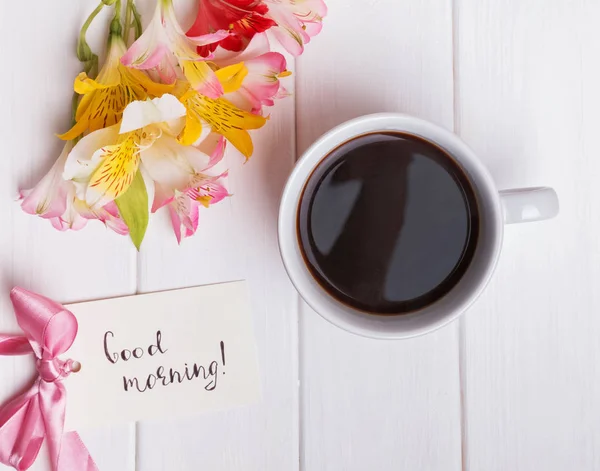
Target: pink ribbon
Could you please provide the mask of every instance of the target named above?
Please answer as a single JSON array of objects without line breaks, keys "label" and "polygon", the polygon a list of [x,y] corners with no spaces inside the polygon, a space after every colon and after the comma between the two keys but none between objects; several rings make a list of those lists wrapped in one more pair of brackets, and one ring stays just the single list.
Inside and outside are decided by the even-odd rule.
[{"label": "pink ribbon", "polygon": [[43,442],[46,438],[53,471],[99,471],[77,432],[64,432],[66,401],[66,392],[63,381],[73,370],[74,362],[70,360],[63,361],[57,357],[69,349],[76,338],[78,326],[75,316],[63,306],[42,296],[20,288],[14,288],[11,292],[11,298],[18,323],[26,336],[0,335],[0,355],[17,355],[34,354],[39,375],[29,390],[13,399],[0,408],[0,463],[10,466],[19,471],[28,470],[37,457]]}]

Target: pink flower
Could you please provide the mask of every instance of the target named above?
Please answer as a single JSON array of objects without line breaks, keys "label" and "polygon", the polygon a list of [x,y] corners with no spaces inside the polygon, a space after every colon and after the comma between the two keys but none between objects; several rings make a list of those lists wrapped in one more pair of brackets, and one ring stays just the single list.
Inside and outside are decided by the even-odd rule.
[{"label": "pink flower", "polygon": [[72,183],[65,181],[62,177],[62,173],[67,157],[74,145],[69,141],[65,145],[59,157],[50,170],[33,189],[25,190],[20,190],[21,207],[26,213],[39,216],[46,219],[52,219],[61,217],[67,209],[67,199]]},{"label": "pink flower", "polygon": [[[275,52],[267,52],[256,57],[245,60],[244,64],[247,70],[247,74],[244,78],[240,88],[223,96],[225,98],[239,108],[257,114],[261,114],[263,106],[273,106],[275,97],[276,99],[282,88],[279,79],[292,74],[286,69],[286,59],[282,54]],[[225,68],[216,72],[219,79],[229,69]]]},{"label": "pink flower", "polygon": [[88,220],[96,219],[101,221],[108,227],[119,234],[128,234],[127,227],[119,216],[116,205],[112,204],[93,210],[82,201],[77,198],[75,185],[70,181],[63,180],[62,175],[67,158],[73,147],[73,142],[69,141],[65,145],[61,154],[51,169],[33,189],[20,191],[21,206],[26,213],[39,216],[49,220],[54,228],[61,231],[82,229],[86,225]]},{"label": "pink flower", "polygon": [[183,193],[178,192],[168,206],[173,227],[178,243],[181,243],[182,239],[193,236],[197,230],[198,226],[199,212],[199,203],[195,202]]},{"label": "pink flower", "polygon": [[203,206],[207,208],[212,205],[218,203],[230,195],[223,184],[223,180],[228,176],[228,172],[225,172],[219,175],[213,176],[198,174],[192,181],[189,188],[185,190],[185,194],[191,199],[198,202]]},{"label": "pink flower", "polygon": [[208,175],[204,173],[212,168],[222,160],[226,146],[226,142],[223,136],[211,132],[192,150],[208,157],[207,163],[201,170],[190,173],[177,172],[178,178],[168,178],[163,174],[151,176],[156,179],[154,183],[154,199],[152,209],[153,213],[163,207],[168,206],[175,235],[179,244],[185,238],[194,235],[198,227],[199,208],[203,206],[207,208],[221,201],[229,195],[223,181],[227,176],[227,172],[214,176]]},{"label": "pink flower", "polygon": [[189,187],[183,191],[175,191],[172,198],[167,201],[173,227],[178,243],[180,243],[183,239],[194,235],[198,228],[199,210],[200,206],[208,207],[221,201],[230,195],[221,181],[227,176],[227,172],[217,176],[211,176],[200,174],[196,175]]},{"label": "pink flower", "polygon": [[[288,96],[288,93],[279,80],[292,74],[286,69],[287,63],[285,58],[282,54],[270,51],[270,45],[266,33],[256,34],[247,48],[243,53],[233,54],[218,48],[213,61],[219,68],[216,73],[225,89],[224,98],[242,110],[249,111],[255,114],[262,114],[262,106],[274,106],[274,100]],[[227,86],[234,81],[229,77],[235,73],[240,64],[243,64],[244,72],[243,79],[236,82],[235,87]]]},{"label": "pink flower", "polygon": [[222,30],[196,37],[187,37],[179,24],[173,7],[172,0],[158,0],[154,16],[144,33],[130,48],[121,60],[124,65],[135,68],[145,70],[155,69],[159,74],[162,80],[167,83],[174,83],[178,76],[177,63],[185,76],[195,90],[210,98],[217,98],[223,94],[223,89],[212,69],[196,51],[197,47],[216,43],[229,36],[230,32]]},{"label": "pink flower", "polygon": [[288,51],[295,56],[302,54],[305,44],[309,43],[311,38],[318,34],[322,28],[322,19],[327,15],[327,8],[323,0],[263,0],[270,10],[266,15],[277,23],[278,26],[271,28],[276,37],[286,49]]},{"label": "pink flower", "polygon": [[86,226],[88,219],[83,217],[79,212],[77,206],[78,201],[75,194],[75,189],[74,186],[69,189],[66,200],[66,204],[64,213],[56,217],[50,218],[50,222],[54,228],[60,231],[74,230],[76,231],[81,229]]}]

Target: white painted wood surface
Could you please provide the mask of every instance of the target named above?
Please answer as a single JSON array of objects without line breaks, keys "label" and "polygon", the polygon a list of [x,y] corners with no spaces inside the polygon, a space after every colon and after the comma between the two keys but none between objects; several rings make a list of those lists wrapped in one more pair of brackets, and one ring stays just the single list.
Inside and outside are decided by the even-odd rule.
[{"label": "white painted wood surface", "polygon": [[[7,292],[15,284],[37,290],[64,302],[101,298],[245,278],[249,280],[262,373],[263,401],[255,406],[177,421],[148,423],[81,433],[102,471],[194,471],[204,469],[257,471],[388,470],[552,471],[600,469],[600,305],[600,239],[596,213],[600,212],[599,162],[595,142],[600,126],[600,1],[596,0],[372,0],[368,1],[328,0],[330,11],[323,31],[295,64],[296,97],[278,104],[267,127],[256,134],[256,156],[244,167],[238,154],[228,152],[233,199],[202,213],[199,234],[178,248],[165,217],[154,219],[140,255],[126,241],[95,224],[78,233],[58,234],[48,223],[23,214],[14,200],[18,187],[33,184],[51,164],[61,148],[53,134],[67,127],[72,80],[80,67],[71,52],[80,25],[96,2],[91,0],[47,2],[0,2],[0,140],[3,152],[0,167],[0,333],[17,331]],[[429,336],[405,342],[377,342],[354,337],[331,326],[303,305],[287,280],[277,253],[275,226],[279,194],[295,158],[320,134],[346,119],[376,111],[401,111],[425,118],[459,133],[488,165],[500,188],[545,184],[555,186],[561,196],[562,214],[556,221],[508,228],[501,262],[491,287],[462,321]],[[33,370],[26,359],[0,358],[0,402],[5,400],[25,385]],[[191,10],[192,0],[176,1],[183,17]],[[153,0],[137,0],[146,13],[152,9]],[[47,470],[42,458],[32,469]]]},{"label": "white painted wood surface", "polygon": [[[304,304],[300,316],[302,444],[303,469],[307,471],[343,470],[347,471],[376,470],[422,470],[457,471],[461,469],[460,386],[459,380],[458,331],[455,325],[426,337],[400,342],[383,342],[350,335],[327,323]],[[373,1],[362,7],[346,0],[329,0],[329,20],[314,47],[298,60],[297,93],[298,146],[300,153],[324,132],[343,121],[365,114],[381,111],[405,112],[430,120],[449,129],[453,129],[452,4],[446,0],[431,0],[415,2],[392,0]]]},{"label": "white painted wood surface", "polygon": [[600,224],[596,215],[600,210],[600,189],[596,180],[600,172],[600,162],[597,141],[600,128],[600,1],[478,0],[457,1],[458,128],[461,135],[487,163],[500,188],[543,185],[556,187],[563,207],[559,219],[536,224],[511,226],[506,228],[505,247],[493,284],[463,321],[466,436],[466,468],[470,470],[502,471],[547,470],[599,470],[600,466],[600,300],[597,289],[600,281]]},{"label": "white painted wood surface", "polygon": [[[0,140],[2,151],[0,162],[0,304],[0,332],[18,332],[9,297],[9,290],[16,285],[44,293],[63,302],[81,301],[136,293],[136,254],[127,241],[105,229],[102,224],[90,224],[83,232],[62,234],[53,229],[50,223],[23,213],[15,201],[19,188],[30,188],[49,169],[59,155],[63,145],[55,134],[69,128],[73,79],[80,70],[80,64],[71,52],[81,26],[93,6],[91,1],[74,3],[68,0],[49,2],[0,2],[0,105],[3,109],[0,119]],[[135,425],[81,433],[101,469],[130,471],[135,469]],[[27,385],[32,377],[33,365],[30,358],[14,358],[0,357],[0,399],[2,403]],[[39,470],[48,469],[44,459],[40,459],[32,469]]]}]

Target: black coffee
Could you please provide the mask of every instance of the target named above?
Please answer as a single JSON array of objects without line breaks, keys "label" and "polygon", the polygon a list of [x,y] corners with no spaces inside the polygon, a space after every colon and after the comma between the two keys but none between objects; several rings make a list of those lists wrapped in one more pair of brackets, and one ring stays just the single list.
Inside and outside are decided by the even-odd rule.
[{"label": "black coffee", "polygon": [[412,135],[396,133],[377,133],[359,137],[342,145],[325,158],[314,171],[305,187],[298,213],[298,235],[306,263],[316,280],[335,298],[357,309],[375,314],[405,314],[431,304],[445,295],[457,284],[469,266],[475,252],[479,229],[478,209],[475,195],[463,171],[450,156],[432,143]]}]

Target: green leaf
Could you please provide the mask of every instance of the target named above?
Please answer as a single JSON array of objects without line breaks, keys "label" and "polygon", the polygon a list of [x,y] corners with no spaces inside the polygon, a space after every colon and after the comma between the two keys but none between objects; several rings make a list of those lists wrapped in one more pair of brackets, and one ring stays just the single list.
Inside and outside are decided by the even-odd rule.
[{"label": "green leaf", "polygon": [[148,194],[141,172],[138,170],[128,190],[115,201],[123,220],[129,229],[131,239],[138,251],[144,238],[149,221]]}]

